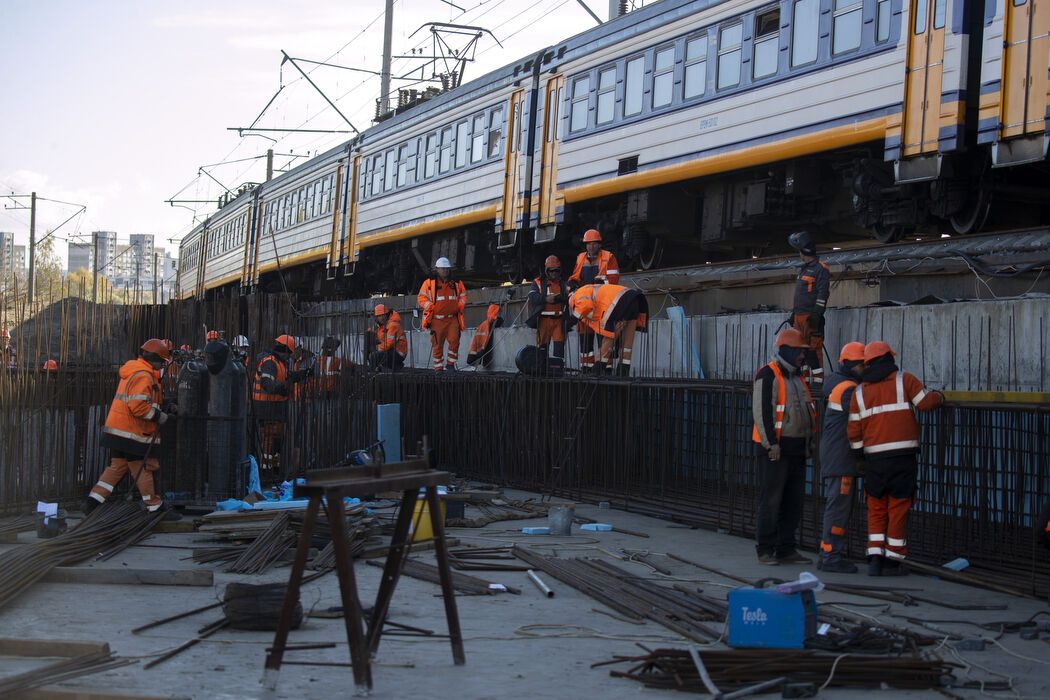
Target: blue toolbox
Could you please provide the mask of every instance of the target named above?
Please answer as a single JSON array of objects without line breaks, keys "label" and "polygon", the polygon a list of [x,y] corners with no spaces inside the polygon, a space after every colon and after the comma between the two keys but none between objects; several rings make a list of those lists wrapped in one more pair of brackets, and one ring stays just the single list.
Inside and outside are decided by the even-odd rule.
[{"label": "blue toolbox", "polygon": [[758,589],[750,587],[743,587],[731,591],[728,596],[728,643],[731,647],[801,649],[806,639],[816,634],[817,618],[817,607],[813,591],[809,590],[788,594],[780,593],[773,589]]}]

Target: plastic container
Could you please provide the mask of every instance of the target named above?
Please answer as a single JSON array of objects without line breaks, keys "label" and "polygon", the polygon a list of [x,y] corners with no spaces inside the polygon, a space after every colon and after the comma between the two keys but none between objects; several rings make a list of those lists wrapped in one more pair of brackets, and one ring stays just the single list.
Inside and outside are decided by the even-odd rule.
[{"label": "plastic container", "polygon": [[[419,499],[416,503],[412,520],[410,524],[410,542],[423,542],[432,540],[434,537],[428,502]],[[440,501],[440,516],[443,523],[445,516],[445,505],[444,501]]]},{"label": "plastic container", "polygon": [[548,515],[548,522],[550,529],[550,534],[556,536],[567,536],[571,535],[571,530],[574,517],[574,505],[556,505],[549,508]]}]

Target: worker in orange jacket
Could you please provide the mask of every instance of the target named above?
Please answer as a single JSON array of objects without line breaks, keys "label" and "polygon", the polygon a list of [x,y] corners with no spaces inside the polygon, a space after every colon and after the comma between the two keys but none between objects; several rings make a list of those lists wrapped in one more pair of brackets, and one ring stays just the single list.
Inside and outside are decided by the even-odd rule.
[{"label": "worker in orange jacket", "polygon": [[141,346],[137,358],[126,362],[119,370],[120,381],[103,427],[100,445],[110,450],[110,462],[90,491],[85,506],[85,513],[89,513],[100,504],[104,503],[125,475],[129,473],[147,509],[152,512],[161,509],[162,500],[155,487],[153,473],[161,466],[157,457],[161,426],[174,417],[174,406],[167,412],[162,408],[161,371],[170,359],[170,348],[161,339],[150,339]]},{"label": "worker in orange jacket", "polygon": [[374,370],[386,369],[395,370],[402,368],[408,351],[408,344],[399,313],[383,304],[377,304],[374,310],[375,324],[374,332],[377,349],[370,355],[369,360],[370,367]]},{"label": "worker in orange jacket", "polygon": [[[528,297],[529,309],[529,316],[526,322],[528,326],[537,329],[537,347],[544,349],[547,360],[547,369],[553,376],[561,376],[564,368],[568,293],[565,282],[561,278],[561,262],[557,256],[551,255],[546,258],[544,265],[544,274],[533,281]],[[550,352],[546,352],[549,347],[553,347]]]},{"label": "worker in orange jacket", "polygon": [[495,329],[503,325],[503,320],[500,315],[500,306],[496,304],[490,304],[487,309],[486,320],[479,324],[474,334],[468,353],[467,361],[469,365],[475,365],[481,363],[482,367],[487,368],[491,366],[493,354],[492,352]]},{"label": "worker in orange jacket", "polygon": [[285,334],[275,339],[271,352],[263,354],[258,361],[254,376],[252,392],[252,404],[257,430],[262,467],[272,469],[280,467],[280,456],[284,447],[285,426],[288,419],[287,406],[292,387],[307,377],[309,372],[305,370],[289,370],[289,364],[297,346],[293,336]]},{"label": "worker in orange jacket", "polygon": [[868,538],[869,576],[900,575],[904,573],[901,563],[907,556],[907,519],[916,491],[920,428],[915,412],[935,409],[944,402],[941,392],[927,390],[919,379],[895,366],[893,349],[881,340],[866,344],[864,355],[865,366],[861,383],[855,390],[851,399],[847,429],[851,448],[857,457],[865,461],[864,484],[868,515]]},{"label": "worker in orange jacket", "polygon": [[610,283],[583,285],[569,297],[569,308],[582,327],[602,338],[597,359],[594,365],[594,372],[599,375],[611,371],[611,354],[614,342],[618,341],[622,352],[616,374],[625,377],[630,375],[634,341],[636,332],[647,332],[648,305],[645,297],[640,291]]},{"label": "worker in orange jacket", "polygon": [[[578,255],[573,272],[568,279],[571,290],[589,284],[619,284],[619,266],[614,254],[602,248],[602,235],[595,229],[588,229],[582,238],[587,249]],[[580,369],[585,370],[592,368],[595,362],[594,344],[596,336],[586,328],[580,327]]]},{"label": "worker in orange jacket", "polygon": [[[465,285],[451,276],[451,263],[446,257],[439,257],[435,264],[436,276],[424,281],[417,298],[418,303],[423,311],[422,327],[431,333],[433,367],[435,371],[455,370],[457,361],[461,332],[464,328],[463,311],[467,301]],[[446,343],[448,348],[446,361],[445,352]]]}]

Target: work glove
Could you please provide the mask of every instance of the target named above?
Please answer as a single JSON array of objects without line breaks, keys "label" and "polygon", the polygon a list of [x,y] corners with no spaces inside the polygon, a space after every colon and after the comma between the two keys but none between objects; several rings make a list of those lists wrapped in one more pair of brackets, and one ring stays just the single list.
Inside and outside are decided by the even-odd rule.
[{"label": "work glove", "polygon": [[768,452],[768,456],[771,461],[775,462],[780,461],[781,455],[781,448],[779,444],[774,444],[769,447]]},{"label": "work glove", "polygon": [[170,419],[174,419],[176,415],[161,412],[158,419],[158,424],[163,425]]}]

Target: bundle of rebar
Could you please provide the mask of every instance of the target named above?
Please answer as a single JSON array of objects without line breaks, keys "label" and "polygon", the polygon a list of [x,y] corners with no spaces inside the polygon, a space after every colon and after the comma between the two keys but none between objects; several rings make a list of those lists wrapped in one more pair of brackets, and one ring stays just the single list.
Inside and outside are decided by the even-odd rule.
[{"label": "bundle of rebar", "polygon": [[698,651],[695,659],[690,650],[674,649],[659,649],[640,656],[616,656],[612,660],[592,665],[632,664],[627,671],[612,670],[609,675],[639,681],[648,687],[708,694],[713,686],[722,692],[733,692],[779,680],[785,683],[806,683],[818,687],[880,688],[886,685],[896,689],[930,689],[944,686],[958,666],[931,654],[907,656],[865,656],[822,654],[809,651],[736,649]]},{"label": "bundle of rebar", "polygon": [[502,546],[489,548],[471,547],[463,547],[450,549],[448,555],[451,566],[457,570],[492,571],[528,571],[530,567],[520,564],[511,546]]},{"label": "bundle of rebar", "polygon": [[165,514],[161,512],[147,513],[139,503],[114,501],[101,505],[79,524],[63,534],[53,538],[19,546],[0,554],[0,609],[57,566],[76,564],[92,557],[111,556],[143,538]]},{"label": "bundle of rebar", "polygon": [[[465,595],[494,595],[500,593],[506,593],[521,594],[520,589],[503,584],[496,584],[480,578],[456,572],[451,572],[453,588],[458,592]],[[414,559],[406,559],[403,563],[401,574],[410,577],[436,584],[440,584],[440,575],[437,566]],[[385,566],[384,562],[369,560],[367,564],[381,568]]]},{"label": "bundle of rebar", "polygon": [[92,674],[99,673],[135,663],[134,660],[116,657],[111,651],[105,650],[86,654],[54,662],[42,667],[0,679],[0,697],[8,697],[16,693]]},{"label": "bundle of rebar", "polygon": [[30,530],[35,529],[39,515],[27,514],[10,518],[0,521],[0,534],[16,534]]},{"label": "bundle of rebar", "polygon": [[624,570],[603,561],[591,559],[546,557],[526,548],[515,546],[514,551],[516,556],[526,562],[532,568],[542,571],[598,601],[632,621],[651,620],[689,639],[705,642],[718,639],[722,628],[705,625],[705,621],[721,621],[725,619],[725,603],[713,600],[683,588],[670,588],[639,578]]},{"label": "bundle of rebar", "polygon": [[271,523],[269,527],[255,539],[233,563],[225,570],[231,573],[252,574],[264,572],[294,546],[297,538],[289,526],[291,517],[286,513],[280,513]]}]

